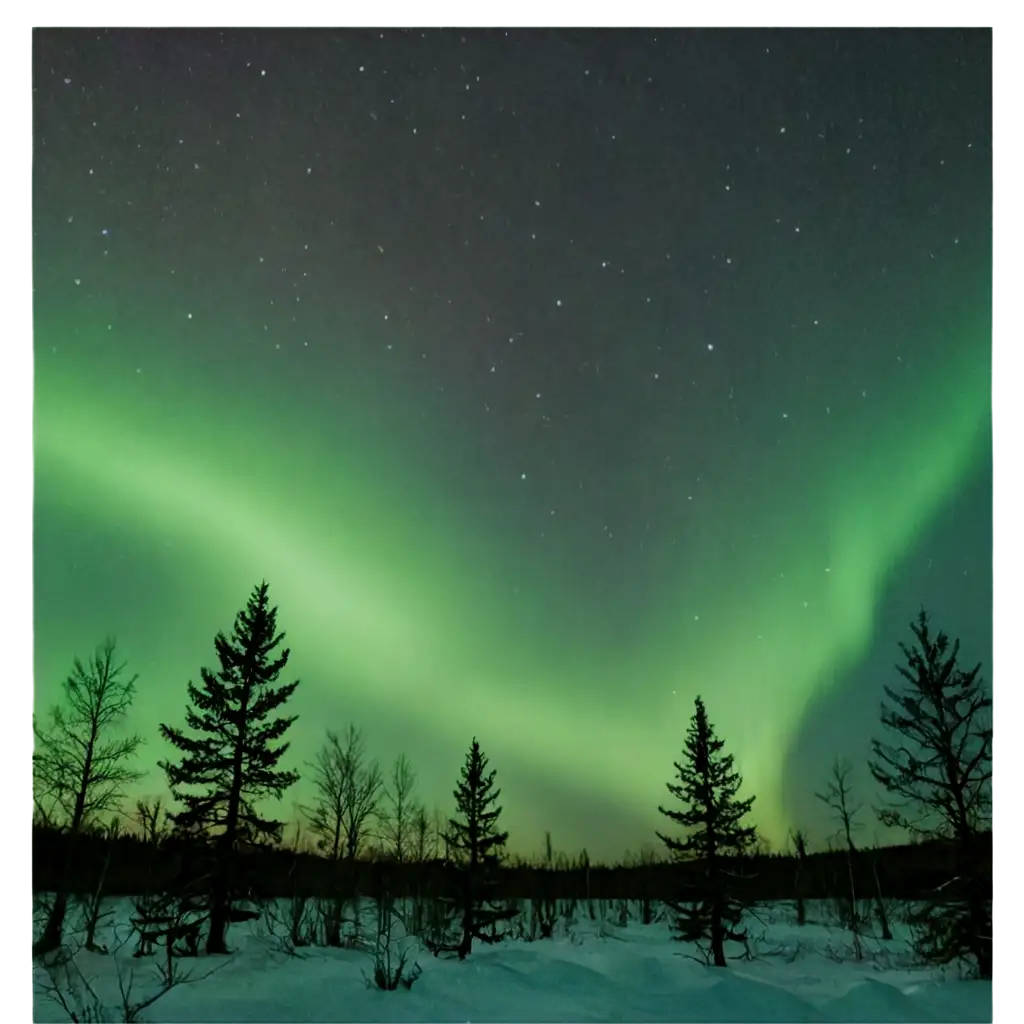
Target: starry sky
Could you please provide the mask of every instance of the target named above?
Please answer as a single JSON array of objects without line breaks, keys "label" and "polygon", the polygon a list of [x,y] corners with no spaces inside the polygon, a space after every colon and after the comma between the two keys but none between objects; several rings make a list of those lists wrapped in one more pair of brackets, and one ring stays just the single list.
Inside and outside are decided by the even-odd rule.
[{"label": "starry sky", "polygon": [[[289,768],[311,758],[327,729],[357,724],[383,763],[404,752],[418,772],[420,798],[449,812],[459,767],[474,734],[497,769],[513,851],[535,853],[550,828],[555,847],[613,861],[650,843],[697,693],[755,795],[754,819],[775,848],[799,825],[822,847],[833,828],[815,797],[837,753],[850,758],[868,804],[866,753],[908,624],[922,604],[992,679],[991,219],[991,37],[989,31],[491,30],[210,30],[36,30],[33,47],[34,629],[36,708],[51,705],[72,660],[112,632],[139,681],[133,725],[147,737],[139,793],[161,793],[159,722],[183,720],[187,682],[215,661],[212,641],[265,577],[291,648],[296,691]],[[285,797],[285,816],[309,793],[301,782]],[[884,838],[865,811],[864,839]]]}]

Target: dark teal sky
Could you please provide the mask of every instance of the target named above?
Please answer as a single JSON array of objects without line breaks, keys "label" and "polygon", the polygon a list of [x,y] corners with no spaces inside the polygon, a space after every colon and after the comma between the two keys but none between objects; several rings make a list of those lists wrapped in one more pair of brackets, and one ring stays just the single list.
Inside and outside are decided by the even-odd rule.
[{"label": "dark teal sky", "polygon": [[[445,809],[468,741],[476,734],[498,771],[514,848],[532,852],[550,828],[557,846],[611,858],[652,841],[658,810],[698,692],[744,773],[760,825],[777,844],[794,824],[828,836],[812,795],[838,752],[862,764],[906,626],[923,603],[991,679],[991,36],[981,31],[36,32],[34,49],[35,523],[36,704],[49,704],[72,659],[112,631],[140,677],[136,726],[147,735],[146,767],[164,755],[156,724],[183,718],[186,682],[213,659],[212,641],[264,576],[293,650],[296,765],[311,757],[325,730],[357,723],[383,761],[405,751],[420,774],[421,796]],[[164,781],[154,769],[141,788],[158,793]]]}]

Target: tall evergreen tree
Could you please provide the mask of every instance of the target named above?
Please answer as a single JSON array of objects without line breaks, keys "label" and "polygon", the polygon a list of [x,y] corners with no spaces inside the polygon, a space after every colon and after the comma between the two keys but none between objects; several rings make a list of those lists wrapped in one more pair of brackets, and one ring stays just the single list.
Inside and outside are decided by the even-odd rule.
[{"label": "tall evergreen tree", "polygon": [[289,744],[278,742],[297,717],[271,717],[293,694],[299,682],[275,685],[291,654],[287,648],[274,655],[285,636],[276,627],[277,609],[268,602],[268,583],[256,586],[244,609],[237,614],[230,638],[220,631],[213,642],[221,665],[219,671],[201,668],[202,685],[187,684],[192,706],[186,709],[187,732],[162,723],[161,734],[184,755],[178,763],[161,762],[173,795],[184,808],[170,816],[179,833],[198,834],[213,842],[214,854],[209,899],[208,953],[226,953],[225,935],[230,918],[237,842],[279,841],[284,823],[261,816],[255,802],[268,797],[278,798],[299,778],[295,772],[276,769]]},{"label": "tall evergreen tree", "polygon": [[756,828],[741,823],[756,798],[737,799],[742,777],[733,769],[733,755],[723,753],[724,741],[718,739],[708,718],[702,699],[698,696],[686,739],[683,761],[674,763],[679,783],[667,783],[668,791],[685,805],[684,810],[671,810],[659,805],[659,812],[689,831],[685,838],[679,839],[657,833],[676,862],[697,859],[703,864],[703,877],[695,900],[688,905],[679,902],[672,904],[677,916],[677,938],[690,941],[709,940],[715,966],[726,967],[725,939],[744,942],[747,934],[740,926],[743,908],[729,886],[728,858],[747,853],[756,841]]},{"label": "tall evergreen tree", "polygon": [[459,906],[462,915],[461,938],[456,946],[435,946],[435,955],[443,949],[456,951],[462,960],[471,952],[473,938],[489,943],[496,941],[495,925],[499,922],[514,917],[516,912],[493,906],[488,894],[493,890],[508,834],[498,830],[497,824],[502,808],[496,804],[501,791],[494,787],[496,770],[487,771],[488,761],[475,737],[461,770],[461,779],[454,793],[459,817],[449,819],[448,831],[445,837],[450,855],[454,859],[461,874]]},{"label": "tall evergreen tree", "polygon": [[981,835],[991,829],[992,729],[991,716],[992,700],[982,688],[980,664],[966,672],[958,667],[959,639],[951,645],[946,633],[931,634],[928,614],[922,609],[911,628],[917,643],[912,647],[899,644],[907,664],[896,666],[906,684],[902,692],[885,685],[889,703],[882,703],[881,721],[894,741],[873,740],[872,774],[886,791],[886,804],[878,811],[881,822],[927,838],[952,840],[956,854],[956,875],[923,905],[914,922],[918,951],[935,962],[974,959],[979,977],[992,977],[992,923],[990,862],[986,871],[986,848]]}]

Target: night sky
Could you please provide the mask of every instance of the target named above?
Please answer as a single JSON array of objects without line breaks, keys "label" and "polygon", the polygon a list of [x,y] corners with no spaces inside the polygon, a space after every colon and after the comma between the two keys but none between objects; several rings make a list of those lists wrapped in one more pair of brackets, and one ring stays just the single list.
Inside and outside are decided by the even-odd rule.
[{"label": "night sky", "polygon": [[[112,632],[140,683],[133,725],[147,737],[140,794],[162,792],[160,721],[183,722],[187,682],[215,662],[213,641],[264,577],[293,653],[288,678],[300,677],[287,768],[311,759],[326,730],[357,724],[382,762],[407,753],[427,804],[450,812],[458,769],[475,734],[497,770],[512,850],[532,854],[549,828],[556,847],[611,860],[656,842],[659,812],[698,692],[744,775],[757,823],[776,848],[799,825],[822,847],[832,829],[815,797],[837,753],[853,759],[866,806],[871,795],[864,760],[909,622],[923,604],[992,679],[991,241],[991,35],[986,31],[391,31],[36,31],[34,42],[35,706],[49,706],[73,660]],[[301,782],[285,796],[285,816],[309,793]],[[882,834],[865,808],[863,841]]]}]

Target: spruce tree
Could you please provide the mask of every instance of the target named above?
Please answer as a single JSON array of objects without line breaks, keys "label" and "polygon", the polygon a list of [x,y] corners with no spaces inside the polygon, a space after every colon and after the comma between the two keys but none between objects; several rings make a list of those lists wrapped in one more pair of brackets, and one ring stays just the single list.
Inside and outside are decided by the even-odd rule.
[{"label": "spruce tree", "polygon": [[170,816],[179,835],[198,835],[213,844],[213,861],[208,898],[209,922],[207,953],[226,953],[225,936],[231,913],[237,843],[279,840],[284,823],[261,816],[255,803],[268,797],[278,798],[299,778],[296,772],[278,770],[276,766],[290,744],[278,742],[296,718],[272,715],[293,695],[299,681],[278,686],[274,685],[289,659],[288,648],[274,654],[285,636],[276,629],[277,609],[268,603],[268,585],[264,582],[255,588],[244,609],[237,614],[230,638],[220,631],[213,642],[221,665],[219,671],[201,668],[202,685],[187,684],[192,706],[186,709],[187,732],[162,723],[161,734],[184,755],[178,763],[161,762],[173,795],[184,808]]},{"label": "spruce tree", "polygon": [[675,862],[697,859],[702,864],[702,879],[697,888],[697,899],[686,906],[679,902],[671,904],[677,915],[677,938],[692,941],[708,940],[715,966],[726,967],[724,944],[726,939],[745,942],[747,933],[740,928],[743,906],[731,890],[728,858],[747,853],[756,841],[756,829],[741,822],[755,801],[753,796],[743,800],[736,798],[743,779],[734,769],[732,755],[723,753],[724,741],[717,739],[702,700],[698,695],[688,731],[682,762],[674,762],[679,783],[667,783],[668,791],[685,805],[684,810],[671,810],[659,805],[659,811],[689,832],[680,840],[657,832]]},{"label": "spruce tree", "polygon": [[445,839],[461,876],[460,882],[459,909],[462,915],[461,940],[456,946],[435,946],[435,955],[443,949],[456,951],[462,960],[471,952],[473,938],[489,943],[497,941],[495,927],[497,923],[515,916],[516,912],[493,906],[487,894],[494,889],[497,872],[509,833],[498,831],[497,823],[502,809],[496,804],[501,791],[494,787],[496,771],[487,771],[488,761],[475,737],[461,770],[461,779],[454,793],[459,817],[449,819],[449,826]]},{"label": "spruce tree", "polygon": [[913,921],[917,951],[934,962],[973,959],[979,977],[992,977],[991,846],[983,840],[991,828],[992,730],[991,716],[992,700],[981,686],[980,664],[966,672],[958,667],[959,640],[952,643],[944,632],[933,635],[924,609],[910,626],[917,643],[912,647],[899,644],[907,664],[896,667],[906,683],[902,692],[884,686],[889,702],[882,705],[881,720],[893,742],[872,741],[871,773],[886,792],[886,803],[878,811],[880,822],[928,839],[951,841],[955,852],[954,876],[922,904]]}]

